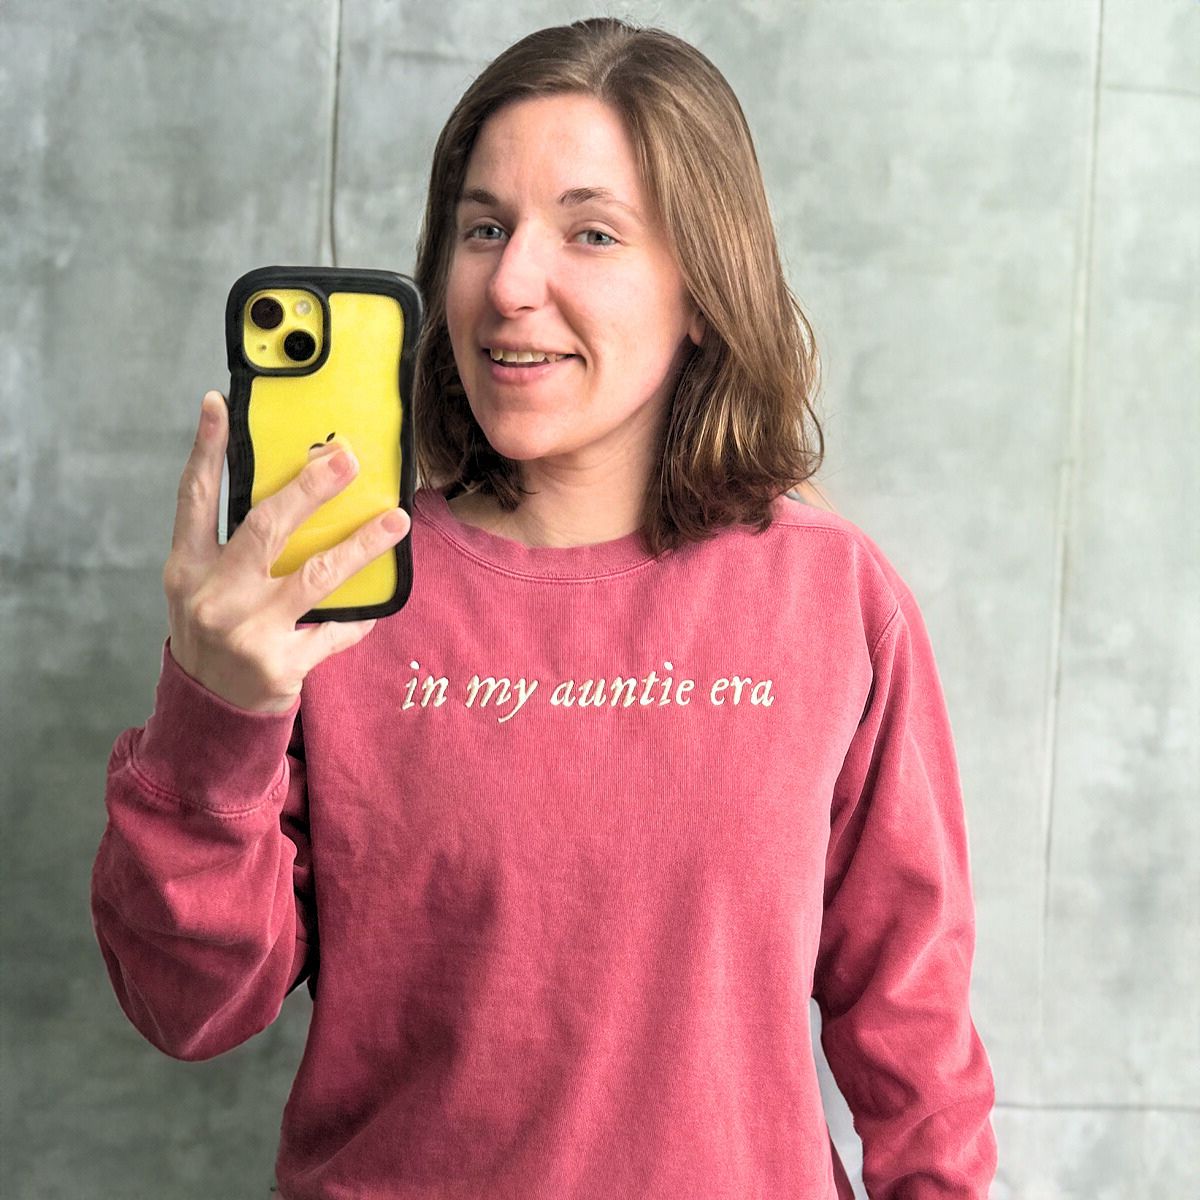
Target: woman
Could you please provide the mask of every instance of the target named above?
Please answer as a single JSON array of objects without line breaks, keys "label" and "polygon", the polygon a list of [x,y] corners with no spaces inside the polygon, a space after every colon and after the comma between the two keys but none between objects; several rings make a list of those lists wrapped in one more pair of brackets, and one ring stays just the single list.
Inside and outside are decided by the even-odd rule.
[{"label": "woman", "polygon": [[[985,1197],[995,1166],[992,1072],[967,1006],[974,926],[963,811],[950,728],[927,633],[912,594],[873,541],[844,518],[786,497],[821,461],[803,429],[817,378],[808,327],[784,282],[750,134],[727,82],[697,50],[664,33],[596,19],[533,34],[496,59],[468,89],[437,143],[416,276],[428,303],[414,395],[421,479],[412,514],[383,516],[294,576],[267,573],[290,531],[354,477],[353,455],[328,447],[219,548],[213,537],[227,417],[210,396],[184,478],[165,582],[171,622],[153,716],[114,746],[93,889],[95,930],[121,1007],[150,1042],[179,1059],[206,1060],[243,1042],[274,1020],[286,995],[306,979],[314,1007],[308,1043],[284,1116],[276,1177],[283,1197],[850,1197],[823,1118],[807,1023],[810,994],[822,1010],[822,1043],[864,1141],[864,1179],[873,1198]],[[384,622],[294,627],[300,614],[411,531],[416,583],[407,607]]]}]

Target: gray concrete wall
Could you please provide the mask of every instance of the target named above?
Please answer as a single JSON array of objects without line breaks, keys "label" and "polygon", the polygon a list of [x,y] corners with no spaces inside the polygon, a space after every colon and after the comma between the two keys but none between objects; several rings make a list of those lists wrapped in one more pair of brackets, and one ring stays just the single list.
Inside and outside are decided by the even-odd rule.
[{"label": "gray concrete wall", "polygon": [[[0,1],[0,387],[0,694],[3,706],[2,1193],[16,1198],[267,1197],[282,1106],[300,1057],[311,1004],[300,988],[268,1031],[217,1061],[186,1065],[161,1056],[126,1023],[109,988],[88,916],[88,873],[103,826],[103,770],[115,734],[148,715],[166,623],[160,583],[179,477],[206,388],[225,388],[222,318],[226,288],[245,269],[275,261],[410,269],[433,141],[454,100],[489,58],[528,30],[604,10],[663,25],[698,44],[731,79],[755,131],[792,283],[816,326],[825,361],[826,495],[882,545],[917,593],[937,651],[959,749],[979,918],[972,1008],[997,1074],[998,1200],[1111,1200],[1200,1194],[1200,605],[1200,293],[1200,4],[1192,0],[744,0],[614,4],[295,0],[215,8],[173,0]],[[824,1075],[831,1124],[851,1166],[858,1155],[845,1104]]]}]

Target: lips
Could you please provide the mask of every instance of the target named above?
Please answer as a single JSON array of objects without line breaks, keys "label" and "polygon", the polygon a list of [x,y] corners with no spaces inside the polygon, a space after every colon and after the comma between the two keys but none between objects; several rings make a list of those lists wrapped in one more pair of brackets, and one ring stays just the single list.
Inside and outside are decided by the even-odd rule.
[{"label": "lips", "polygon": [[[491,362],[507,366],[519,366],[540,365],[578,356],[565,352],[509,347],[485,346],[482,351]],[[497,358],[497,352],[508,355],[518,355],[515,359]],[[533,355],[539,356],[534,360]]]},{"label": "lips", "polygon": [[487,365],[489,377],[496,383],[515,384],[535,383],[552,373],[567,369],[570,365],[578,359],[577,355],[564,356],[553,362],[521,363],[508,363],[498,362],[492,359],[488,350],[484,348],[481,353]]}]

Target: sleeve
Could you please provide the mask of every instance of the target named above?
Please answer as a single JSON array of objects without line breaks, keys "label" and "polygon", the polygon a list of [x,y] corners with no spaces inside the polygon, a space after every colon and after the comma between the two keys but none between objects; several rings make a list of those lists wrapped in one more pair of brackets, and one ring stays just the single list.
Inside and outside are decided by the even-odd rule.
[{"label": "sleeve", "polygon": [[116,740],[108,763],[105,796],[107,820],[91,873],[92,924],[119,1005],[139,1032],[164,1053],[182,1060],[208,1060],[244,1042],[276,1019],[286,996],[307,977],[311,992],[317,967],[317,942],[299,699],[288,714],[257,714],[230,704],[181,670],[166,641],[153,712],[144,727],[125,730]]},{"label": "sleeve", "polygon": [[825,879],[824,915],[812,990],[822,1017],[821,1042],[833,1075],[846,1100],[863,1145],[863,1180],[871,1200],[986,1200],[998,1161],[990,1115],[995,1098],[992,1068],[969,1012],[969,983],[974,951],[974,914],[963,801],[949,719],[927,631],[910,591],[906,591],[872,654],[873,679],[865,709],[835,785]]}]

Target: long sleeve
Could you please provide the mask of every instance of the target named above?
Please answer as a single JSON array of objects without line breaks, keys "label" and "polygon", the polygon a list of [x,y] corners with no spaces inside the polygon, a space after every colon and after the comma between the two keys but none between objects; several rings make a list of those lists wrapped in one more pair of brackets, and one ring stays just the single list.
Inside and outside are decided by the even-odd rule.
[{"label": "long sleeve", "polygon": [[144,727],[125,730],[116,740],[108,765],[105,799],[108,818],[93,867],[90,895],[93,926],[119,1004],[137,1030],[164,1053],[185,1060],[206,1060],[237,1046],[273,1022],[288,992],[316,970],[316,939],[299,700],[288,714],[256,714],[229,704],[185,673],[173,659],[166,641],[153,712]]},{"label": "long sleeve", "polygon": [[998,1159],[990,1118],[995,1093],[991,1066],[969,1012],[969,982],[974,950],[974,913],[963,802],[949,719],[927,631],[911,593],[901,585],[901,603],[876,643],[870,697],[836,783],[827,858],[822,931],[813,988],[822,1017],[821,1043],[863,1143],[863,1179],[872,1200],[986,1200]]}]

